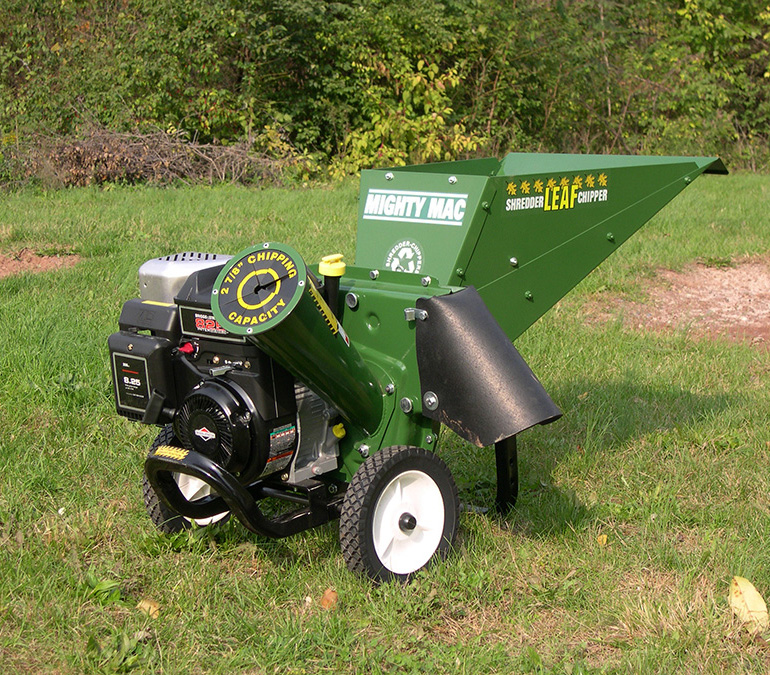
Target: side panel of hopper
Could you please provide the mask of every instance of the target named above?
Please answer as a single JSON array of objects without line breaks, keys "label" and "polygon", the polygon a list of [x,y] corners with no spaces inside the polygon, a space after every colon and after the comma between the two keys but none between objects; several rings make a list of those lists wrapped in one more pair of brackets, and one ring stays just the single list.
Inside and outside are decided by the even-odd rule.
[{"label": "side panel of hopper", "polygon": [[496,193],[478,239],[467,243],[472,246],[461,283],[475,286],[497,320],[513,341],[702,172],[727,173],[718,158],[602,156],[511,154],[502,162],[499,177],[489,180],[495,185]]},{"label": "side panel of hopper", "polygon": [[362,172],[356,262],[359,267],[428,275],[449,286],[474,286],[511,340],[520,335],[701,173],[727,173],[720,159],[713,157],[664,157],[511,153],[502,160],[483,159],[366,171]]},{"label": "side panel of hopper", "polygon": [[[384,170],[362,171],[361,182],[356,257],[356,266],[433,276],[445,284],[455,272],[457,255],[468,239],[475,241],[487,214],[481,207],[483,193],[488,187],[490,173],[500,168],[497,161],[480,160]],[[457,172],[442,172],[444,168],[455,168]]]}]

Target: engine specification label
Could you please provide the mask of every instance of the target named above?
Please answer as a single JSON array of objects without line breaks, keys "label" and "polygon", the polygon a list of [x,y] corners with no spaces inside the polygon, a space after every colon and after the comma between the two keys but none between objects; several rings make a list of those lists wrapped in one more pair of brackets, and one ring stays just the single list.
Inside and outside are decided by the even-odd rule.
[{"label": "engine specification label", "polygon": [[297,437],[297,428],[295,424],[287,424],[282,426],[275,428],[270,431],[270,439],[269,456],[267,460],[267,467],[269,467],[269,471],[279,471],[287,466],[294,453]]},{"label": "engine specification label", "polygon": [[145,358],[119,353],[113,353],[113,369],[116,393],[118,404],[122,408],[139,412],[144,412],[149,401],[147,363]]},{"label": "engine specification label", "polygon": [[183,334],[212,338],[210,339],[220,339],[243,342],[244,339],[229,333],[215,318],[212,312],[196,308],[181,306],[179,310],[182,329]]}]

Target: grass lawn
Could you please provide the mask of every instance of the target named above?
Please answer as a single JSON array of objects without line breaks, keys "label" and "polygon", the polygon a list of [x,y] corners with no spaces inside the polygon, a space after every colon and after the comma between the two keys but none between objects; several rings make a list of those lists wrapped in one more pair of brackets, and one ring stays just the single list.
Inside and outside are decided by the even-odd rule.
[{"label": "grass lawn", "polygon": [[[235,522],[172,536],[157,535],[143,509],[140,480],[144,456],[157,430],[126,421],[114,413],[106,339],[116,328],[121,304],[138,294],[136,269],[148,258],[186,250],[233,253],[261,240],[289,242],[311,263],[336,250],[353,260],[358,185],[301,189],[91,189],[2,195],[0,214],[0,256],[28,249],[81,257],[73,267],[0,279],[0,673],[162,672],[167,673],[337,673],[420,672],[487,673],[768,672],[770,648],[734,620],[726,600],[731,577],[746,576],[770,599],[770,352],[761,345],[702,339],[684,330],[667,333],[631,328],[619,317],[608,322],[586,321],[585,307],[602,294],[645,300],[642,282],[660,267],[678,269],[695,260],[734,260],[770,252],[770,176],[734,175],[700,178],[516,343],[565,416],[554,424],[524,432],[519,439],[521,492],[516,509],[505,519],[475,509],[462,513],[458,548],[447,562],[420,573],[412,584],[375,587],[346,571],[334,524],[279,542],[256,537]],[[444,430],[440,452],[457,478],[462,503],[491,508],[495,487],[494,450],[478,450]],[[320,601],[328,587],[338,592],[338,603],[326,610]],[[143,601],[158,609],[155,617],[136,607]]]}]

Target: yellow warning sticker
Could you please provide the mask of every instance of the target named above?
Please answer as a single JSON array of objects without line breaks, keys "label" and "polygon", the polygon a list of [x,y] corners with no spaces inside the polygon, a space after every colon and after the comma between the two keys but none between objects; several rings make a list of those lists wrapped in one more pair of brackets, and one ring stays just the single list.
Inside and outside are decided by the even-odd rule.
[{"label": "yellow warning sticker", "polygon": [[338,323],[332,311],[328,305],[315,287],[311,280],[308,284],[308,290],[316,305],[320,311],[332,333],[336,335],[338,332]]},{"label": "yellow warning sticker", "polygon": [[154,451],[155,456],[171,458],[177,460],[183,460],[190,452],[186,449],[170,446],[160,446]]}]

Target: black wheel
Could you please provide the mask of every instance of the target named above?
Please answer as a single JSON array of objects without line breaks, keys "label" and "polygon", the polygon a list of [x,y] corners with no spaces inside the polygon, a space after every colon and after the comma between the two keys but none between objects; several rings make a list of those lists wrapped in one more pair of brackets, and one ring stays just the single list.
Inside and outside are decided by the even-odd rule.
[{"label": "black wheel", "polygon": [[340,538],[343,555],[350,570],[368,576],[377,582],[395,579],[403,581],[435,559],[445,559],[455,539],[459,516],[459,502],[457,488],[448,467],[437,455],[422,448],[403,446],[394,446],[384,449],[367,459],[355,473],[346,492],[340,518]]},{"label": "black wheel", "polygon": [[[165,505],[160,499],[144,473],[142,477],[143,497],[148,515],[157,529],[165,534],[172,534],[189,528],[193,521],[182,516]],[[184,474],[174,474],[174,478],[177,482],[183,495],[189,500],[197,499],[211,494],[211,488],[204,482]],[[154,441],[151,447],[151,451],[162,445],[177,447],[182,447],[170,424],[163,428]],[[223,520],[230,514],[224,513],[213,517],[194,520],[195,524],[199,526],[206,526]]]}]

